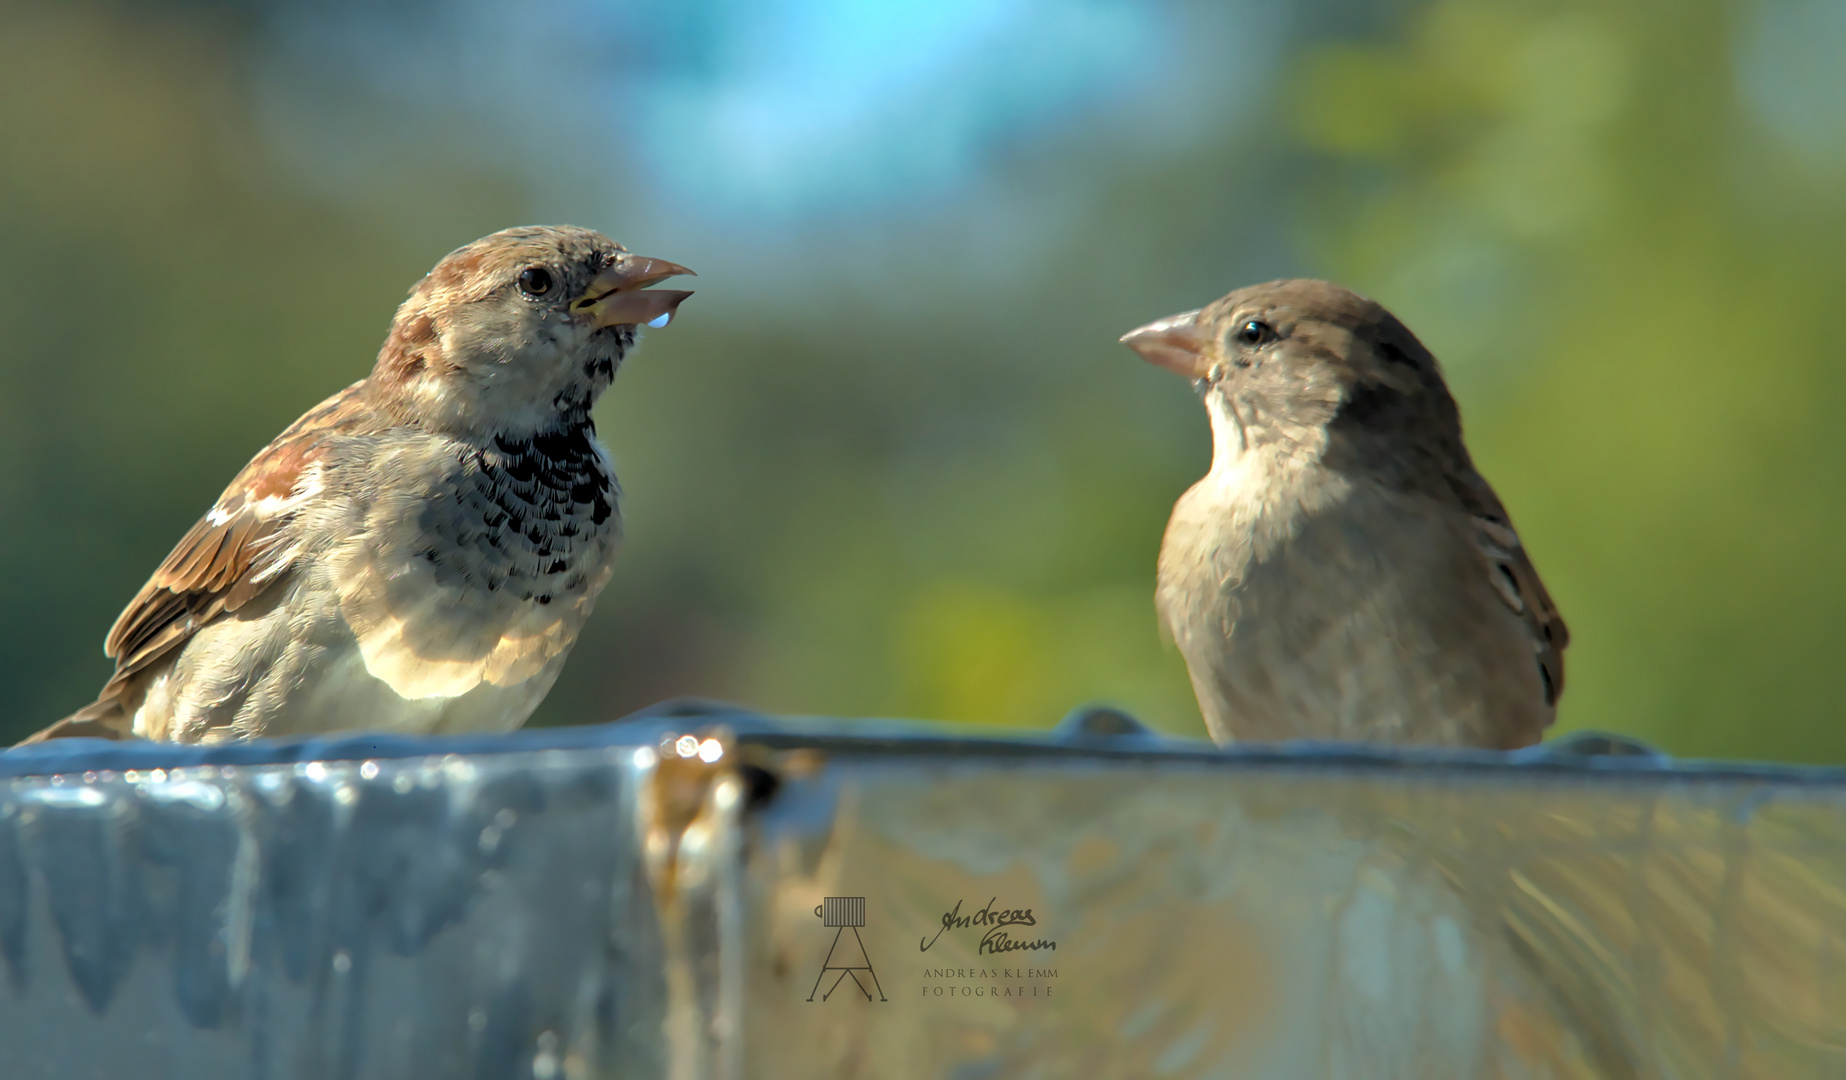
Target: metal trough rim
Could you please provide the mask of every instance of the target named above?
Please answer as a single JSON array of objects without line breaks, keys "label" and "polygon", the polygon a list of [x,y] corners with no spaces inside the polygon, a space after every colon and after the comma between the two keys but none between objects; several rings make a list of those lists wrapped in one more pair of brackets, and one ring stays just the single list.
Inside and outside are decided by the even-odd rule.
[{"label": "metal trough rim", "polygon": [[1541,777],[1628,785],[1700,782],[1752,782],[1819,791],[1846,787],[1846,767],[1666,758],[1663,754],[1584,754],[1566,740],[1510,752],[1382,747],[1353,744],[1299,742],[1219,747],[1205,740],[1164,736],[1145,729],[1127,734],[1093,734],[1067,722],[1055,731],[992,728],[976,730],[958,723],[772,715],[721,702],[676,698],[604,724],[527,729],[507,734],[416,737],[364,732],[200,746],[72,738],[0,751],[0,778],[159,768],[246,767],[325,761],[392,760],[448,755],[493,755],[653,746],[663,735],[723,726],[739,744],[774,751],[809,749],[838,757],[1088,760],[1122,763],[1180,763],[1233,771],[1390,772],[1403,776]]}]

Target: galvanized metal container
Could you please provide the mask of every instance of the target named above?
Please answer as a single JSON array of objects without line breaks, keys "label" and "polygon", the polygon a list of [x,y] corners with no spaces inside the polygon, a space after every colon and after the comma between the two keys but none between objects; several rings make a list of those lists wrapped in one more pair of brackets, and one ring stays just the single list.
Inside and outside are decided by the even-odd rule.
[{"label": "galvanized metal container", "polygon": [[0,754],[0,1077],[350,1078],[855,1077],[1839,1077],[1846,1070],[1846,775],[1837,770],[1685,765],[1591,741],[1508,756],[1301,746],[1230,750],[1156,737],[1106,710],[1075,718],[1056,734],[977,738],[960,729],[866,721],[778,720],[715,706],[679,705],[607,726],[467,739],[354,738],[198,748],[70,742]]}]

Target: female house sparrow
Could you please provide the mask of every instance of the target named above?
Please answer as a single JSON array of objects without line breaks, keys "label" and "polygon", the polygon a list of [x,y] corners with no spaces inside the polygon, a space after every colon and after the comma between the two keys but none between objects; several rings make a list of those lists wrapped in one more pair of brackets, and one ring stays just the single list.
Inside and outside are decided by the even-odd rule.
[{"label": "female house sparrow", "polygon": [[1202,712],[1216,741],[1304,738],[1510,749],[1535,743],[1554,718],[1568,634],[1497,496],[1475,469],[1462,438],[1459,414],[1432,354],[1382,305],[1320,280],[1284,280],[1238,290],[1207,307],[1148,324],[1121,338],[1145,359],[1195,380],[1210,415],[1215,451],[1210,472],[1177,501],[1159,554],[1157,608],[1185,658]]},{"label": "female house sparrow", "polygon": [[116,622],[105,643],[117,669],[94,703],[36,736],[97,735],[196,743],[354,728],[417,733],[509,730],[523,723],[550,688],[610,572],[618,526],[616,478],[589,416],[643,323],[663,326],[689,292],[643,289],[661,279],[692,272],[671,262],[636,256],[597,232],[574,227],[528,227],[501,231],[452,252],[415,286],[398,312],[372,373],[308,412],[253,459],[166,559]]}]

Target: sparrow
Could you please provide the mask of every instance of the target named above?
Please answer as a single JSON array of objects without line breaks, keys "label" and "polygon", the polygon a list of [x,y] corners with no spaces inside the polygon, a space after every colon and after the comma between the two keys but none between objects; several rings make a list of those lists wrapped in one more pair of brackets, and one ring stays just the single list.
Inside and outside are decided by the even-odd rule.
[{"label": "sparrow", "polygon": [[690,292],[645,288],[689,269],[635,254],[594,230],[562,226],[506,229],[453,251],[413,287],[397,313],[371,373],[309,411],[255,456],[172,551],[116,621],[104,644],[117,669],[92,704],[27,740],[82,735],[195,743],[352,729],[416,733],[507,731],[522,725],[554,683],[610,572],[619,529],[617,480],[590,414],[644,325],[664,326]]},{"label": "sparrow", "polygon": [[1457,408],[1435,358],[1396,317],[1372,300],[1322,280],[1281,280],[1234,291],[1209,306],[1149,323],[1120,338],[1143,358],[1192,380],[1209,413],[1214,446],[1211,470],[1176,502],[1158,558],[1156,608],[1185,660],[1202,713],[1215,741],[1307,739],[1505,749],[1536,743],[1555,716],[1569,634],[1501,502],[1469,458]]}]

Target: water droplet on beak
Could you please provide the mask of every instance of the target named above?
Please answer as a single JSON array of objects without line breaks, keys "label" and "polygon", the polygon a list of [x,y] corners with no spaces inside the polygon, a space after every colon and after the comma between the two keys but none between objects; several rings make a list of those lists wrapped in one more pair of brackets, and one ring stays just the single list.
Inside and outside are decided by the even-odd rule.
[{"label": "water droplet on beak", "polygon": [[664,327],[671,321],[672,316],[672,312],[664,312],[653,319],[648,321],[646,325],[656,329]]}]

